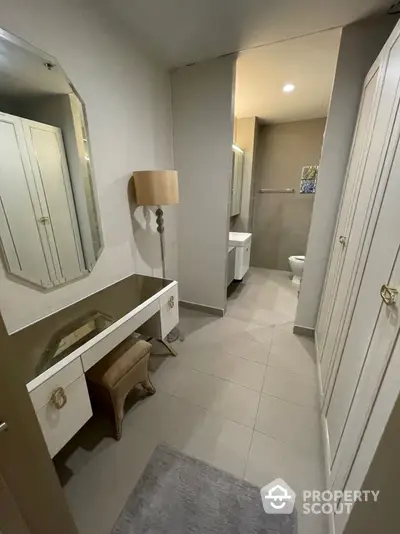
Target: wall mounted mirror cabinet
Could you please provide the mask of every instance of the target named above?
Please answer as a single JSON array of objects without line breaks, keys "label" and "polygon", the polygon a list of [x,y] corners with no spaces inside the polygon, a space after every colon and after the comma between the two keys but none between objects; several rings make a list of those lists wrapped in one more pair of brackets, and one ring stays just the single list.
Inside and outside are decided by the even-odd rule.
[{"label": "wall mounted mirror cabinet", "polygon": [[231,202],[231,216],[235,216],[240,214],[241,208],[242,194],[243,182],[244,160],[244,152],[241,148],[234,144],[232,147],[233,151],[233,168],[232,179]]},{"label": "wall mounted mirror cabinet", "polygon": [[83,276],[92,270],[102,250],[102,238],[90,154],[84,104],[57,61],[52,57],[0,29],[0,246],[5,269],[16,280],[20,280],[42,290],[49,289]]}]

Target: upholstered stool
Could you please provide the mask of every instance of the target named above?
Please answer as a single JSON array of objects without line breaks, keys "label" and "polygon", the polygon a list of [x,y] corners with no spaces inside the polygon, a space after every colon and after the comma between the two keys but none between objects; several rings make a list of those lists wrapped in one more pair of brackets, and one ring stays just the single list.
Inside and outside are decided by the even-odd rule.
[{"label": "upholstered stool", "polygon": [[143,340],[135,340],[132,336],[124,341],[89,370],[86,376],[88,380],[89,389],[93,395],[111,405],[114,415],[116,431],[116,439],[120,440],[122,436],[122,423],[124,415],[124,406],[126,398],[131,391],[139,384],[148,395],[153,395],[156,391],[149,378],[148,373],[148,361],[152,348],[151,344]]}]

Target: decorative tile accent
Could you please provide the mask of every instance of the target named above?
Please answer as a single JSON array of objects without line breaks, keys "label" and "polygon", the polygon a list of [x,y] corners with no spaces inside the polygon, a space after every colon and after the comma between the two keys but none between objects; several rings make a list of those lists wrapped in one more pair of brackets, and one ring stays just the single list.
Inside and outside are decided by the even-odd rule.
[{"label": "decorative tile accent", "polygon": [[300,187],[300,194],[315,194],[316,189],[316,185],[318,174],[319,165],[311,165],[309,166],[304,166],[302,169]]}]

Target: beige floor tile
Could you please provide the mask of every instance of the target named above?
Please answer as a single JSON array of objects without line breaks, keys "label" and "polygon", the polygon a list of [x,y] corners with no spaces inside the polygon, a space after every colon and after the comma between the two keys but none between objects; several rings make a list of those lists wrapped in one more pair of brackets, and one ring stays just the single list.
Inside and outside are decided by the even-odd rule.
[{"label": "beige floor tile", "polygon": [[260,394],[259,392],[207,374],[197,370],[182,367],[179,378],[169,392],[178,397],[186,399],[192,403],[207,409],[246,426],[253,427],[255,420]]},{"label": "beige floor tile", "polygon": [[306,408],[286,401],[278,398],[263,394],[260,400],[255,429],[269,436],[292,445],[302,451],[313,454],[320,454],[321,448],[320,418],[319,412],[311,408]]},{"label": "beige floor tile", "polygon": [[185,340],[174,345],[179,353],[187,348],[192,349],[200,346],[202,347],[216,343],[223,342],[238,333],[246,330],[247,323],[233,317],[226,316],[217,318],[198,329],[193,331],[185,336]]},{"label": "beige floor tile", "polygon": [[309,454],[305,454],[288,444],[265,435],[257,431],[254,431],[246,468],[245,478],[252,483],[261,487],[271,482],[277,478],[281,478],[285,480],[300,497],[304,490],[322,489],[323,485],[324,475],[322,457]]},{"label": "beige floor tile", "polygon": [[140,433],[135,433],[133,437],[126,433],[121,441],[109,440],[108,446],[95,454],[91,454],[91,461],[76,475],[71,478],[64,488],[64,492],[78,529],[81,534],[109,534],[119,514],[157,444],[157,440]]},{"label": "beige floor tile", "polygon": [[184,359],[182,355],[177,356],[179,357],[166,357],[152,356],[150,359],[149,370],[150,368],[150,377],[152,382],[156,389],[171,393],[174,389],[175,385],[179,381],[185,365],[183,363]]},{"label": "beige floor tile", "polygon": [[219,468],[227,471],[239,477],[243,478],[252,435],[252,429],[190,404],[176,397],[172,404],[172,410],[176,415],[176,424],[166,439],[169,443],[185,453],[205,461]]},{"label": "beige floor tile", "polygon": [[270,366],[277,367],[302,375],[309,377],[316,381],[316,369],[314,347],[313,341],[304,337],[297,336],[283,329],[276,328],[274,333],[268,363]]},{"label": "beige floor tile", "polygon": [[[268,360],[270,348],[270,341],[268,341],[268,334],[271,341],[272,337],[272,328],[267,326],[252,325],[252,329],[244,331],[233,336],[221,344],[224,351],[236,356],[252,361],[264,364],[266,364]],[[255,339],[257,335],[260,339]],[[262,338],[266,341],[261,341]]]},{"label": "beige floor tile", "polygon": [[249,323],[246,329],[246,332],[251,338],[260,343],[264,346],[271,347],[274,332],[274,328],[269,326],[264,326],[256,324]]},{"label": "beige floor tile", "polygon": [[221,344],[216,344],[208,349],[202,350],[199,349],[186,355],[185,364],[193,368],[212,375],[255,390],[261,391],[265,369],[263,364],[254,362],[231,354],[223,353]]},{"label": "beige floor tile", "polygon": [[284,400],[310,408],[318,409],[319,405],[317,384],[315,380],[277,367],[267,366],[262,392],[269,395],[280,398]]}]

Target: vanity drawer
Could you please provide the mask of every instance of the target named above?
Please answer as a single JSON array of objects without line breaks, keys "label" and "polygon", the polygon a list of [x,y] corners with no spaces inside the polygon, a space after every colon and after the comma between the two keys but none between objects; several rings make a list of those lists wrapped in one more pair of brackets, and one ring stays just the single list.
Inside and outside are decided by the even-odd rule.
[{"label": "vanity drawer", "polygon": [[120,320],[109,328],[114,329],[102,339],[98,341],[84,352],[81,356],[83,368],[86,373],[89,369],[94,365],[102,358],[134,332],[149,319],[159,311],[159,303],[157,299],[148,304],[141,310],[130,317],[120,319]]},{"label": "vanity drawer", "polygon": [[59,387],[66,388],[84,374],[80,358],[78,357],[61,369],[56,372],[46,380],[39,385],[34,389],[30,391],[30,397],[33,405],[36,412],[47,404],[53,392]]},{"label": "vanity drawer", "polygon": [[178,291],[178,287],[177,282],[175,285],[160,297],[160,308],[161,330],[161,336],[163,340],[179,322],[179,308]]},{"label": "vanity drawer", "polygon": [[36,412],[51,458],[54,457],[61,449],[78,431],[88,420],[92,415],[92,411],[85,376],[82,374],[79,378],[66,387],[60,387],[58,396],[54,399],[50,396],[46,404]]}]

